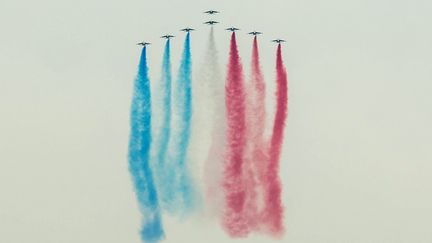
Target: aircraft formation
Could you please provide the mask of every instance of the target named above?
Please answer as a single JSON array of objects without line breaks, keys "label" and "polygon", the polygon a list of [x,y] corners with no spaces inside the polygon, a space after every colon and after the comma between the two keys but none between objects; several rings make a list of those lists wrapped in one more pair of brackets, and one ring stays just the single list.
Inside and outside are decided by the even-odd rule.
[{"label": "aircraft formation", "polygon": [[[219,11],[213,10],[206,10],[208,11],[204,11],[204,13],[210,15],[214,15],[220,13]],[[219,22],[212,20],[208,20],[210,21],[204,22],[204,24],[212,26],[219,23]],[[195,29],[188,27],[187,27],[180,30],[181,31],[188,33],[195,30]],[[238,28],[234,27],[230,27],[225,29],[228,31],[235,32],[241,30]],[[169,34],[167,34],[160,37],[168,40],[176,36]],[[263,34],[262,32],[256,31],[252,31],[247,34],[249,34],[255,36]],[[151,43],[142,41],[144,42],[137,43],[137,45],[140,45],[144,47],[151,44]],[[275,39],[271,41],[279,44],[286,41],[282,39]]]}]

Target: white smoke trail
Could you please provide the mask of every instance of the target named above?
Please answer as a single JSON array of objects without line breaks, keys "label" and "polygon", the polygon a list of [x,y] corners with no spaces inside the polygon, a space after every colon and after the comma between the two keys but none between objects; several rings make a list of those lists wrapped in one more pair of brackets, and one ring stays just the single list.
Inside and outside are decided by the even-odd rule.
[{"label": "white smoke trail", "polygon": [[202,176],[199,181],[204,182],[200,186],[204,194],[205,213],[212,217],[217,216],[221,212],[223,204],[223,196],[220,183],[222,177],[223,161],[223,155],[225,136],[225,114],[224,91],[224,80],[221,74],[218,58],[218,54],[215,41],[213,27],[211,27],[208,42],[208,46],[201,67],[198,72],[198,78],[194,79],[193,96],[194,103],[193,105],[192,126],[191,143],[189,153],[190,158],[196,165],[197,173]]}]

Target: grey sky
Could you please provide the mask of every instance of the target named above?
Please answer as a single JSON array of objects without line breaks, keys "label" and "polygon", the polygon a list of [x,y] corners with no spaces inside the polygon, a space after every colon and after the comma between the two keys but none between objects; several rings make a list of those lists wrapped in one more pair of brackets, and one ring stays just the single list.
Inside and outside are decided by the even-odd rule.
[{"label": "grey sky", "polygon": [[[149,51],[149,62],[153,81],[158,78],[163,42],[159,37],[167,32],[179,36],[173,40],[173,70],[175,76],[184,36],[178,30],[189,25],[198,29],[192,36],[194,73],[203,56],[209,28],[200,23],[210,19],[201,12],[212,7],[223,12],[214,18],[222,23],[215,29],[221,64],[226,65],[229,34],[223,28],[234,25],[242,30],[238,32],[238,44],[247,75],[252,39],[244,33],[255,29],[265,33],[260,39],[261,56],[270,96],[273,90],[275,45],[268,41],[276,37],[287,39],[282,52],[289,76],[289,114],[281,170],[283,180],[287,233],[281,242],[302,243],[419,243],[432,242],[430,227],[432,219],[432,156],[431,152],[432,138],[432,59],[431,2],[424,0],[402,1],[375,0],[355,1],[330,0],[196,1],[111,1],[93,0],[59,1],[50,0],[30,1],[0,0],[0,115],[0,242],[17,243],[98,243],[139,242],[138,234],[139,218],[126,161],[131,91],[139,55],[138,41],[146,40],[153,43]],[[196,218],[183,224],[171,219],[166,220],[168,242],[231,242],[213,222],[205,223]],[[248,243],[267,242],[268,238],[259,236],[237,241]]]}]

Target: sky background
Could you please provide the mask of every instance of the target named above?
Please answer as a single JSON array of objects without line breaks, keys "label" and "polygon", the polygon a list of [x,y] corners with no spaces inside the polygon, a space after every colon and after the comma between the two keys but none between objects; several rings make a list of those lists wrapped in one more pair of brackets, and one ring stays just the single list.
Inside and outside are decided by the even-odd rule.
[{"label": "sky background", "polygon": [[[153,1],[141,0],[119,1],[85,0],[68,1],[48,0],[31,1],[13,0],[0,0],[0,242],[15,243],[31,242],[38,243],[138,243],[139,214],[127,166],[127,149],[129,130],[129,112],[133,82],[141,49],[134,44],[143,40],[152,42],[148,55],[152,81],[158,79],[164,42],[158,37],[169,32],[177,36],[172,43],[172,54],[174,77],[177,71],[184,35],[179,29],[189,26],[198,28],[192,35],[192,52],[195,72],[203,57],[209,29],[201,23],[210,19],[201,12],[213,8],[223,12],[214,18],[222,23],[215,28],[221,64],[226,65],[229,35],[223,28],[233,25],[242,29],[238,33],[239,50],[247,73],[252,41],[244,32],[256,29],[265,33],[259,38],[262,62],[270,96],[274,87],[275,45],[269,41],[277,37],[288,40],[283,47],[283,55],[289,78],[289,113],[281,165],[281,175],[284,186],[283,197],[286,213],[286,235],[280,242],[303,243],[432,243],[432,175],[432,95],[432,31],[430,27],[432,2],[424,0],[401,1],[377,0],[350,1],[342,0],[285,0]],[[165,219],[167,242],[235,242],[227,237],[216,223],[195,217],[185,223],[174,219]],[[266,236],[251,236],[236,243],[260,243],[270,241]]]}]

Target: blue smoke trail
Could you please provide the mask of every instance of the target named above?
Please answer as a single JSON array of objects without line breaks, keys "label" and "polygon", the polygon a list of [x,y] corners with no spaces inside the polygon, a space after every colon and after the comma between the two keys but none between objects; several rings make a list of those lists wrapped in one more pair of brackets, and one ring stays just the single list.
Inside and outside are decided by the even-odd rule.
[{"label": "blue smoke trail", "polygon": [[184,215],[193,208],[194,200],[193,196],[194,192],[191,178],[186,160],[190,136],[192,108],[191,87],[192,78],[191,63],[190,38],[190,33],[187,33],[185,40],[183,53],[176,84],[173,90],[173,120],[172,127],[173,133],[170,142],[170,164],[171,166],[169,179],[174,180],[171,186],[176,191],[171,195],[175,195],[172,202],[172,206],[171,210]]},{"label": "blue smoke trail", "polygon": [[154,151],[152,164],[155,170],[155,176],[157,183],[158,192],[161,199],[161,204],[164,209],[169,209],[171,204],[172,204],[174,192],[173,185],[171,184],[172,180],[172,169],[167,160],[167,156],[170,134],[171,112],[171,79],[172,81],[171,73],[170,50],[170,42],[169,38],[166,42],[162,65],[162,76],[157,88],[158,95],[156,96],[157,100],[155,106],[157,115],[154,123],[156,127],[154,132],[155,134]]},{"label": "blue smoke trail", "polygon": [[134,83],[134,90],[131,108],[130,121],[131,130],[130,135],[128,160],[129,162],[129,167],[139,205],[140,212],[142,213],[142,219],[141,238],[143,242],[153,243],[158,242],[164,238],[164,234],[156,190],[151,169],[150,170],[149,159],[150,145],[152,140],[151,133],[151,101],[150,86],[146,56],[146,47],[143,47],[140,60],[138,73]]}]

